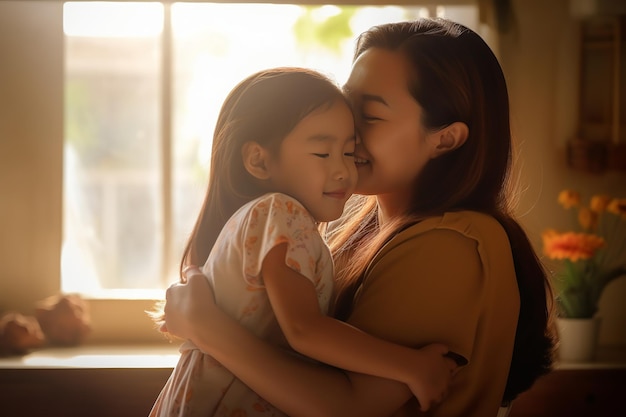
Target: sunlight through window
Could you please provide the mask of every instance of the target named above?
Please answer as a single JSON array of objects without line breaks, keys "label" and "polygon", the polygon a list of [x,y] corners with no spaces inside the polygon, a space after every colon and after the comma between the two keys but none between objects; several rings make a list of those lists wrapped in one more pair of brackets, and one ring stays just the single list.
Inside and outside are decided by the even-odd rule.
[{"label": "sunlight through window", "polygon": [[[213,130],[222,101],[233,86],[247,75],[264,68],[279,66],[304,66],[323,71],[342,84],[348,77],[356,35],[375,24],[410,19],[426,15],[451,16],[471,27],[476,27],[477,14],[474,6],[442,7],[353,6],[268,4],[254,4],[114,2],[67,2],[64,7],[64,26],[66,46],[65,89],[64,239],[62,255],[62,290],[100,297],[111,291],[129,297],[136,291],[161,289],[178,279],[177,270],[183,247],[192,227],[205,191]],[[163,108],[171,115],[171,136],[162,130]],[[170,57],[165,70],[163,56]]]}]

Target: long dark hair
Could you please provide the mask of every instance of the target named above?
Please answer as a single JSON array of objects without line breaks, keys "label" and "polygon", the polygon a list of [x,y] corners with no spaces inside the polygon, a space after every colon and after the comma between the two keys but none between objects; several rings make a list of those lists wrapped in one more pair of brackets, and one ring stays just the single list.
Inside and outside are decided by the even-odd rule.
[{"label": "long dark hair", "polygon": [[413,68],[408,90],[424,111],[422,123],[428,130],[435,131],[458,121],[465,123],[469,129],[469,135],[464,145],[428,162],[416,180],[410,208],[405,218],[382,230],[376,225],[376,204],[370,196],[343,220],[345,225],[330,240],[338,273],[337,315],[344,318],[352,308],[353,297],[366,265],[390,235],[410,222],[449,211],[472,210],[489,214],[498,220],[505,230],[511,244],[521,303],[512,361],[503,401],[509,401],[531,386],[536,379],[551,369],[555,339],[552,333],[552,291],[545,271],[523,229],[512,216],[508,198],[509,173],[511,162],[511,141],[508,94],[504,75],[496,57],[480,36],[462,25],[441,19],[422,19],[417,21],[387,24],[374,27],[358,37],[354,60],[371,47],[396,51],[404,55]]}]

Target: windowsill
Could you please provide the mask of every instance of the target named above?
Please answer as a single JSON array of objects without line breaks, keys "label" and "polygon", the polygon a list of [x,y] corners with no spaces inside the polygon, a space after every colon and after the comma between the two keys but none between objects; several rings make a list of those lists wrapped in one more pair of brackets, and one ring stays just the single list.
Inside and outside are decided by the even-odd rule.
[{"label": "windowsill", "polygon": [[91,346],[87,345],[74,347],[48,347],[33,351],[21,356],[0,357],[0,369],[61,369],[74,368],[91,369],[114,368],[173,368],[178,360],[179,355],[177,342],[170,345],[105,345]]},{"label": "windowsill", "polygon": [[626,346],[600,346],[597,351],[596,359],[594,361],[586,362],[557,362],[555,368],[558,370],[569,370],[602,369],[626,369]]},{"label": "windowsill", "polygon": [[[0,369],[51,369],[74,368],[90,369],[113,368],[166,368],[170,369],[174,367],[179,357],[179,343],[175,342],[169,344],[104,345],[85,345],[74,347],[48,347],[33,351],[22,356],[0,357]],[[577,363],[569,362],[556,364],[555,369],[562,370],[607,369],[626,368],[626,347],[622,346],[612,347],[599,347],[596,361]]]}]

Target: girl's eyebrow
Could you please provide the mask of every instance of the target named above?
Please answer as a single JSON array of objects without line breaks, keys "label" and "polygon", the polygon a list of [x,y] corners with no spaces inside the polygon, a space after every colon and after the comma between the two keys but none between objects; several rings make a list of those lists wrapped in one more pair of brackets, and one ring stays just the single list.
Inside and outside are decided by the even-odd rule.
[{"label": "girl's eyebrow", "polygon": [[333,135],[329,134],[314,134],[316,135],[309,136],[306,141],[317,142],[326,142],[334,140],[335,138]]},{"label": "girl's eyebrow", "polygon": [[[330,142],[338,139],[337,138],[337,137],[331,134],[316,134],[318,135],[314,135],[307,138],[307,141],[314,142]],[[355,141],[356,139],[356,134],[353,134],[345,138],[344,142]]]}]

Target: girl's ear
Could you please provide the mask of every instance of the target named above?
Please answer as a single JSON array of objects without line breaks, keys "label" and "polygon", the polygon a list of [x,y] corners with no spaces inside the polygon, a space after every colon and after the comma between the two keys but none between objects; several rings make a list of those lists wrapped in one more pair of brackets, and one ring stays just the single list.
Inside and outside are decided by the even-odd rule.
[{"label": "girl's ear", "polygon": [[432,140],[433,148],[431,158],[436,158],[463,145],[467,139],[469,132],[468,126],[462,122],[454,122],[448,126],[432,134]]},{"label": "girl's ear", "polygon": [[269,162],[269,153],[266,149],[256,142],[251,141],[244,144],[242,148],[242,158],[245,169],[254,177],[261,180],[266,180],[270,178],[269,168],[268,170]]}]

